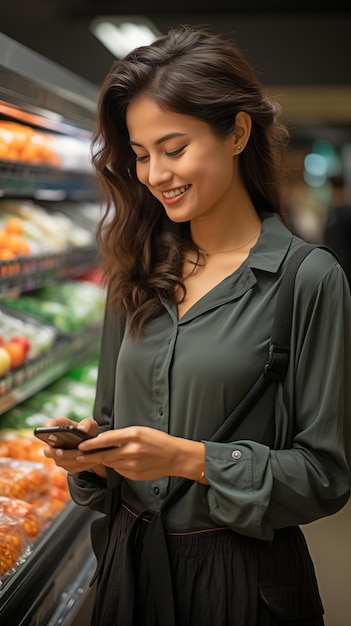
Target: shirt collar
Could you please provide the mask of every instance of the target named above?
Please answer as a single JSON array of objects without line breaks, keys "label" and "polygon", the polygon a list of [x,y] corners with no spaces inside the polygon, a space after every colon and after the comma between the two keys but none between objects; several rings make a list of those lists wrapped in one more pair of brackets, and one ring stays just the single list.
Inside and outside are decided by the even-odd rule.
[{"label": "shirt collar", "polygon": [[268,214],[263,218],[261,233],[254,247],[252,248],[248,257],[244,263],[250,267],[274,273],[278,271],[290,247],[293,238],[292,234],[284,224],[281,217],[276,214]]}]

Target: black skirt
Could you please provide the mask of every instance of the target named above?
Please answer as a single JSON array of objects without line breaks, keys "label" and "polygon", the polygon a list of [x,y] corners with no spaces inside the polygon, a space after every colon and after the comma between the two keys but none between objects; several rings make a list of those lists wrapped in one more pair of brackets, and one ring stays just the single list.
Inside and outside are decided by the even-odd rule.
[{"label": "black skirt", "polygon": [[[240,535],[226,528],[184,533],[165,533],[174,603],[174,621],[168,621],[168,616],[161,618],[157,607],[165,592],[162,576],[156,590],[141,554],[143,537],[150,521],[138,518],[127,506],[122,505],[112,523],[108,545],[103,561],[99,563],[99,573],[91,626],[169,626],[170,622],[179,626],[320,626],[324,624],[322,607],[313,566],[303,534],[298,526],[276,531],[273,542],[267,542]],[[126,546],[132,530],[137,521],[141,522],[138,529],[136,547],[132,560],[134,580],[132,593],[125,584],[130,563],[126,563]],[[124,617],[123,607],[128,605],[131,617]],[[158,557],[156,544],[155,555],[155,565]],[[104,532],[100,525],[98,533]]]}]

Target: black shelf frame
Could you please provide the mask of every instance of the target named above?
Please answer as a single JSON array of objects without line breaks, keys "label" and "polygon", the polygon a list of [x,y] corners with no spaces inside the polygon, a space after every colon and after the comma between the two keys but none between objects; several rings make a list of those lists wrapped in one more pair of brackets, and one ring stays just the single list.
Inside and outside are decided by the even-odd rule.
[{"label": "black shelf frame", "polygon": [[22,293],[34,290],[54,283],[66,279],[77,277],[94,268],[98,265],[97,249],[95,245],[81,248],[69,248],[61,252],[50,254],[31,255],[24,257],[17,257],[8,261],[4,261],[0,262],[0,295],[4,295],[10,293],[14,290]]},{"label": "black shelf frame", "polygon": [[93,173],[92,171],[77,171],[60,169],[43,165],[37,165],[29,163],[5,160],[0,160],[0,190],[2,197],[15,198],[31,198],[39,200],[52,197],[57,200],[66,199],[81,200],[90,199],[96,196],[96,188]]}]

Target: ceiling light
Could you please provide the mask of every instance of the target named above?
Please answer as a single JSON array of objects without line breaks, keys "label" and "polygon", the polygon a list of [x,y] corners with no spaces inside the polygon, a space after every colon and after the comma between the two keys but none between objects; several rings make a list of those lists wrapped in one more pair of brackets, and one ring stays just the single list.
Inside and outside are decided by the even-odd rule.
[{"label": "ceiling light", "polygon": [[110,16],[103,16],[95,18],[91,23],[89,28],[96,37],[112,54],[118,58],[122,58],[132,50],[139,46],[148,45],[160,37],[161,33],[157,29],[148,19],[141,16],[126,17]]}]

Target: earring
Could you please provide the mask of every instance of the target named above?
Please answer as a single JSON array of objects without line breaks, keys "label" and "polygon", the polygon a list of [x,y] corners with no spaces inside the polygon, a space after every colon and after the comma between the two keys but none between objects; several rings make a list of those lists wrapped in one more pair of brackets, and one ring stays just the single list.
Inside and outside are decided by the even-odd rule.
[{"label": "earring", "polygon": [[237,149],[240,150],[244,147],[242,143],[241,145],[238,146]]}]

